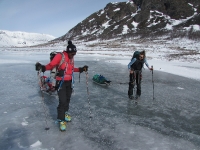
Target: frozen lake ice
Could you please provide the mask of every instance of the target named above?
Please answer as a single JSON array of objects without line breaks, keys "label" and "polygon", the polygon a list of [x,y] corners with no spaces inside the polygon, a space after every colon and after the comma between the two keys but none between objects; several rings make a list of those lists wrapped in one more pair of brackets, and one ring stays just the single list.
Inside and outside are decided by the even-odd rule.
[{"label": "frozen lake ice", "polygon": [[[196,150],[200,149],[200,131],[199,127],[200,123],[200,99],[199,101],[200,93],[200,85],[198,81],[167,73],[155,71],[153,75],[155,100],[153,100],[153,91],[152,76],[151,72],[147,70],[143,70],[142,95],[138,106],[131,100],[129,100],[127,95],[128,89],[128,84],[118,84],[128,82],[128,75],[127,66],[117,63],[109,63],[108,60],[119,59],[111,57],[103,57],[90,55],[79,55],[75,56],[75,67],[81,67],[88,64],[89,68],[89,95],[87,94],[86,77],[85,73],[81,73],[79,83],[79,73],[76,73],[75,78],[76,82],[70,105],[70,113],[72,117],[72,122],[68,123],[66,132],[60,132],[57,124],[55,123],[57,115],[56,109],[58,104],[58,98],[53,96],[45,95],[44,100],[42,100],[37,81],[37,75],[34,64],[39,60],[43,65],[49,62],[49,52],[8,52],[0,51],[0,58],[1,77],[0,104],[0,124],[1,128],[0,135],[0,149],[7,150],[29,149],[40,150],[63,150],[67,149],[74,150],[143,150],[150,149],[154,150],[158,149],[167,150],[185,150],[192,149]],[[102,74],[113,82],[109,87],[103,87],[92,82],[92,76],[97,73]],[[45,127],[51,128],[46,132]],[[46,76],[50,72],[45,72]],[[90,104],[88,103],[88,97]]]}]

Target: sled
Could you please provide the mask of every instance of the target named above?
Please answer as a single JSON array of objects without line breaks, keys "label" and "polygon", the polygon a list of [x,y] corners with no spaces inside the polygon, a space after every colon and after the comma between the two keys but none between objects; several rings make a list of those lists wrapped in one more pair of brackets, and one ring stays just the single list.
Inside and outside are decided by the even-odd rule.
[{"label": "sled", "polygon": [[52,79],[49,77],[43,75],[42,77],[39,71],[38,72],[38,78],[39,82],[38,82],[40,90],[41,90],[41,92],[46,94],[54,96],[57,95],[54,85],[56,83],[53,83]]},{"label": "sled", "polygon": [[102,86],[109,86],[111,81],[102,83],[99,83],[93,80],[94,83]]},{"label": "sled", "polygon": [[95,74],[92,79],[94,83],[95,83],[102,86],[109,86],[111,82],[111,81],[106,79],[103,75]]}]

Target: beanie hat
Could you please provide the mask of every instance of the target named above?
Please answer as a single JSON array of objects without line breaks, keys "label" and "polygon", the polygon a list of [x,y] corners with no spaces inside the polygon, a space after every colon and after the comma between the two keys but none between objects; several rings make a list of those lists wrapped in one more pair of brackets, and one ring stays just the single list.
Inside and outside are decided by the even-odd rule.
[{"label": "beanie hat", "polygon": [[68,41],[68,45],[72,44],[72,41]]},{"label": "beanie hat", "polygon": [[76,46],[72,44],[72,41],[68,41],[68,45],[66,49],[67,54],[68,53],[72,53],[75,52],[76,53],[77,52],[76,47]]}]

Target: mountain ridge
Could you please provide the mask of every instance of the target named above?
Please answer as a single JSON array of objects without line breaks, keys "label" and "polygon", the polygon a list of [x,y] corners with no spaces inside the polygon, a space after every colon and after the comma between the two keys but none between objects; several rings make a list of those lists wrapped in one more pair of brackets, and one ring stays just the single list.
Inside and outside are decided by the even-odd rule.
[{"label": "mountain ridge", "polygon": [[140,11],[138,10],[136,5],[132,2],[125,2],[107,3],[106,7],[92,14],[85,19],[67,32],[66,34],[54,40],[54,42],[65,41],[69,39],[76,40],[83,40],[88,41],[98,39],[102,39],[123,38],[131,37],[136,36],[154,36],[156,32],[156,34],[173,34],[174,31],[182,37],[182,34],[187,35],[190,30],[190,34],[200,30],[200,2],[197,0],[191,2],[188,0],[178,0],[175,2],[171,0],[153,0],[149,1],[147,0],[143,0]]}]

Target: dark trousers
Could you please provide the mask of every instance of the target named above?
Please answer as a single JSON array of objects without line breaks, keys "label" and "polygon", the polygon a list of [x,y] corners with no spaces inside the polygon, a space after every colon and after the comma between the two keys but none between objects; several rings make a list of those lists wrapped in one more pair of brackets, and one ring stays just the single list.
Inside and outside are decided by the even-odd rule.
[{"label": "dark trousers", "polygon": [[142,75],[141,71],[135,71],[132,73],[130,73],[129,78],[129,84],[128,95],[133,95],[133,91],[135,84],[137,85],[137,89],[136,93],[139,97],[141,94],[141,85]]},{"label": "dark trousers", "polygon": [[65,120],[65,112],[69,110],[69,105],[72,92],[71,81],[64,81],[62,84],[61,88],[58,92],[59,99],[59,103],[57,109],[57,119],[61,120]]}]

